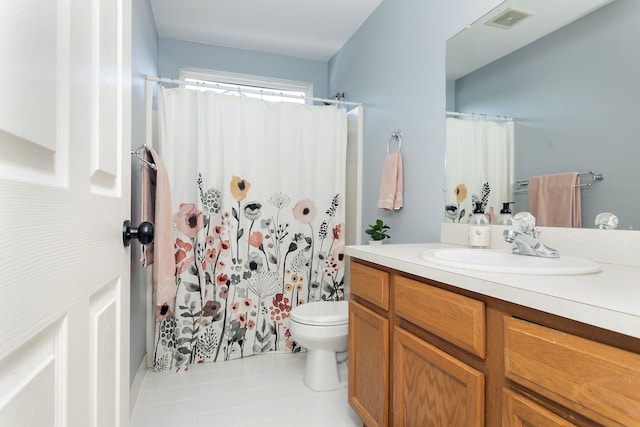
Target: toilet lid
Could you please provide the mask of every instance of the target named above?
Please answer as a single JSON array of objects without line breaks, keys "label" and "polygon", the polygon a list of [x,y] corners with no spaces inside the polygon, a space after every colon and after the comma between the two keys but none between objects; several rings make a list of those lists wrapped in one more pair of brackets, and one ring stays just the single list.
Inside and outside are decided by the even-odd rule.
[{"label": "toilet lid", "polygon": [[348,301],[322,301],[320,302],[313,302],[295,307],[290,313],[290,317],[293,321],[304,324],[315,325],[325,325],[330,326],[335,325],[339,325],[348,323]]}]

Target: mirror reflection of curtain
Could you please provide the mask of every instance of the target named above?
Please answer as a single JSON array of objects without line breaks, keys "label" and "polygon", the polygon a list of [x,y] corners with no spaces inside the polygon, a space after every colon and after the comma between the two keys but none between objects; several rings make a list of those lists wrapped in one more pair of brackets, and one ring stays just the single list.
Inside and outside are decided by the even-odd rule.
[{"label": "mirror reflection of curtain", "polygon": [[466,222],[474,207],[472,203],[475,195],[479,201],[484,201],[486,214],[493,206],[494,212],[498,216],[503,203],[513,201],[514,161],[514,121],[497,122],[482,120],[469,120],[453,118],[446,118],[446,194],[445,198],[447,222]]}]

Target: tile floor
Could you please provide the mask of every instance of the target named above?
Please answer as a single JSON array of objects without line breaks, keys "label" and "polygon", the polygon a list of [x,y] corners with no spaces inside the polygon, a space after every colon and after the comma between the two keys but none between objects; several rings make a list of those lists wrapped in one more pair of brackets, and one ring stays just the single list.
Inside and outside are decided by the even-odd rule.
[{"label": "tile floor", "polygon": [[[348,405],[346,387],[337,391],[314,392],[307,388],[302,381],[306,353],[290,354],[279,354],[269,353],[231,361],[196,365],[185,373],[158,373],[147,371],[130,421],[130,427],[194,427],[217,426],[240,427],[360,427],[363,423]],[[340,366],[340,376],[346,380],[347,366],[344,362]]]}]

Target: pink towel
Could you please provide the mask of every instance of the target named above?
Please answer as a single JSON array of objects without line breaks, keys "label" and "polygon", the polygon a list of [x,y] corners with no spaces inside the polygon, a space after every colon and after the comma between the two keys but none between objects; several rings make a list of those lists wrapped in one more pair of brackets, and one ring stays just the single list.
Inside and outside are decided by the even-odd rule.
[{"label": "pink towel", "polygon": [[581,228],[581,197],[579,185],[580,179],[577,172],[565,173],[533,177],[529,179],[529,200],[531,213],[535,216],[537,225],[543,226],[566,227]]},{"label": "pink towel", "polygon": [[144,266],[153,265],[153,294],[154,304],[158,307],[162,307],[166,303],[173,312],[174,306],[176,289],[175,270],[175,250],[174,246],[175,240],[172,222],[172,207],[170,186],[166,168],[159,156],[152,148],[147,147],[145,151],[145,159],[156,165],[156,172],[147,166],[143,166],[142,179],[142,220],[154,222],[154,243],[143,247],[142,260]]},{"label": "pink towel", "polygon": [[400,209],[403,205],[403,167],[402,158],[399,151],[388,154],[384,163],[381,182],[378,202],[377,207],[387,210]]}]

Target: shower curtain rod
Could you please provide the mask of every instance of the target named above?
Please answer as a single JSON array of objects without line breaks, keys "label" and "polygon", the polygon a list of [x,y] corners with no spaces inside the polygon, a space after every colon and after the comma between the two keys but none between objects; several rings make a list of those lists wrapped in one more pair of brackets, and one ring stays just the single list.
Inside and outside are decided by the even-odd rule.
[{"label": "shower curtain rod", "polygon": [[[241,89],[238,85],[237,90],[241,93],[247,93],[269,95],[298,99],[335,104],[339,104],[360,107],[364,104],[361,103],[344,101],[333,99],[310,97],[287,94],[282,92],[267,90],[261,90]],[[217,83],[201,82],[194,82],[170,78],[151,76],[146,76],[147,81],[180,85],[192,85],[210,87],[220,87]]]},{"label": "shower curtain rod", "polygon": [[471,113],[451,112],[447,111],[446,114],[448,116],[470,117],[487,119],[507,121],[513,121],[514,119],[510,117],[504,116],[489,115],[481,113]]}]

